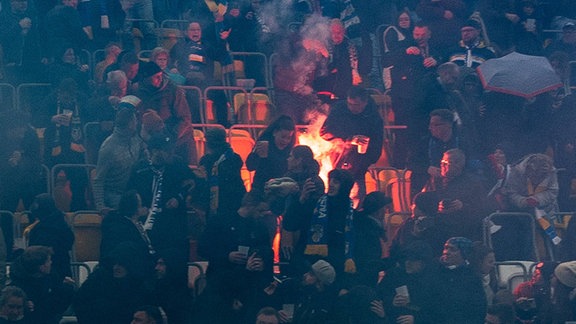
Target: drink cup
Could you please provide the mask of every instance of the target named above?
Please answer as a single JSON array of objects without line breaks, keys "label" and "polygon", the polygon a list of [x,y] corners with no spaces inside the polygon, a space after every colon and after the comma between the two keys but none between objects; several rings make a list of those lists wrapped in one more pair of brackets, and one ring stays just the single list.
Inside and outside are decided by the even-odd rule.
[{"label": "drink cup", "polygon": [[268,156],[269,146],[269,141],[258,141],[256,144],[257,146],[261,148],[261,152],[260,157],[265,158],[269,157]]},{"label": "drink cup", "polygon": [[250,248],[248,247],[250,246],[245,246],[239,245],[238,248],[238,252],[242,253],[245,257],[248,257],[248,253]]},{"label": "drink cup", "polygon": [[294,311],[295,305],[293,304],[283,304],[282,306],[282,310],[286,315],[288,317],[289,321],[292,321],[294,315]]},{"label": "drink cup", "polygon": [[362,135],[355,135],[352,140],[352,144],[357,146],[357,150],[359,154],[366,154],[370,139],[369,137]]},{"label": "drink cup", "polygon": [[401,286],[396,288],[396,294],[403,296],[404,296],[409,300],[410,297],[409,296],[408,287],[405,285]]}]

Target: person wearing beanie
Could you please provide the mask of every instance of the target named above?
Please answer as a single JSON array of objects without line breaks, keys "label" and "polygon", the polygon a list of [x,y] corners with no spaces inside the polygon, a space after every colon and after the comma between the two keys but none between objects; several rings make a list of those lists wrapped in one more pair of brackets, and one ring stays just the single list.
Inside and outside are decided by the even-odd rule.
[{"label": "person wearing beanie", "polygon": [[338,291],[334,283],[337,278],[337,272],[333,266],[327,261],[320,259],[310,266],[309,271],[303,274],[300,288],[301,290],[298,295],[298,300],[296,304],[292,323],[329,323],[330,319],[334,319],[336,311],[336,301],[338,297]]},{"label": "person wearing beanie", "polygon": [[186,200],[196,181],[193,173],[186,163],[178,156],[174,154],[175,140],[167,134],[159,133],[151,137],[146,143],[148,151],[148,157],[140,159],[132,169],[129,182],[126,187],[127,190],[136,190],[141,197],[143,206],[148,208],[148,214],[143,227],[147,232],[153,247],[158,251],[173,249],[181,252],[180,256],[184,266],[189,246],[187,236]]},{"label": "person wearing beanie", "polygon": [[475,68],[487,60],[496,57],[495,52],[487,46],[481,36],[482,34],[482,26],[476,19],[468,19],[460,29],[461,35],[461,39],[456,47],[450,51],[449,50],[448,60],[460,66],[463,66],[476,69]]},{"label": "person wearing beanie", "polygon": [[554,271],[554,278],[552,281],[553,296],[552,297],[552,323],[563,323],[576,320],[576,260],[559,264]]},{"label": "person wearing beanie", "polygon": [[437,268],[437,276],[435,276],[435,281],[439,294],[439,299],[440,311],[442,319],[441,323],[484,323],[487,302],[482,282],[480,277],[474,273],[469,264],[468,260],[471,256],[473,243],[470,239],[463,237],[453,237],[445,242],[443,253]]},{"label": "person wearing beanie", "polygon": [[243,166],[242,158],[236,153],[232,149],[230,145],[226,140],[226,132],[224,128],[217,127],[208,129],[205,136],[206,142],[206,154],[202,156],[199,163],[200,169],[205,176],[208,183],[208,186],[205,194],[210,197],[207,217],[210,218],[219,215],[230,215],[240,208],[242,198],[246,192],[245,186],[241,176],[241,170]]},{"label": "person wearing beanie", "polygon": [[313,274],[318,281],[318,283],[325,286],[330,285],[334,282],[336,275],[334,268],[327,261],[319,260],[311,266],[312,272],[307,274]]},{"label": "person wearing beanie", "polygon": [[193,129],[191,123],[192,118],[184,90],[179,88],[169,80],[163,76],[163,72],[157,64],[153,62],[141,62],[139,74],[141,78],[136,96],[142,100],[138,108],[139,116],[149,110],[153,110],[161,117],[170,136],[176,139],[176,154],[182,157],[187,164],[197,164],[196,150],[193,135]]}]

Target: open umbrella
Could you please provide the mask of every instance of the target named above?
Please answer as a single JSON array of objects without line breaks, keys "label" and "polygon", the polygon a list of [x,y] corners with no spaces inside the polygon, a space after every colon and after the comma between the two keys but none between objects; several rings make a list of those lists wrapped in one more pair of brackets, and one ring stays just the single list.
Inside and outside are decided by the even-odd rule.
[{"label": "open umbrella", "polygon": [[476,69],[485,89],[509,94],[526,98],[531,98],[539,94],[561,87],[562,83],[560,79],[549,62],[545,57],[525,55],[514,52],[500,58],[492,59],[486,61]]}]

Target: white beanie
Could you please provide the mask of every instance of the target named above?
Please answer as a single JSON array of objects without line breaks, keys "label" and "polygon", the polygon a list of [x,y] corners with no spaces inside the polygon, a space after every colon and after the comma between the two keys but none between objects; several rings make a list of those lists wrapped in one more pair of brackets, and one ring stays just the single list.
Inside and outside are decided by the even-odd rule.
[{"label": "white beanie", "polygon": [[336,274],[334,269],[332,265],[331,265],[327,262],[323,260],[318,261],[312,265],[312,270],[320,282],[327,285],[331,284],[334,282]]}]

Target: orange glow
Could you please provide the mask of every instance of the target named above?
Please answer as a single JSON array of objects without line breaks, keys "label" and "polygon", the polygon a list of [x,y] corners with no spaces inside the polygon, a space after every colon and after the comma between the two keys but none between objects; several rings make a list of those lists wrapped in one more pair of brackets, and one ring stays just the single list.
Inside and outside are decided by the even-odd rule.
[{"label": "orange glow", "polygon": [[323,180],[326,186],[328,186],[328,173],[333,169],[332,162],[329,155],[342,151],[341,147],[337,146],[330,142],[323,139],[320,135],[320,129],[324,122],[327,116],[321,113],[315,113],[315,115],[309,114],[309,118],[312,122],[298,134],[298,141],[299,145],[304,145],[309,146],[314,153],[314,157],[320,164],[320,173],[319,175]]}]

